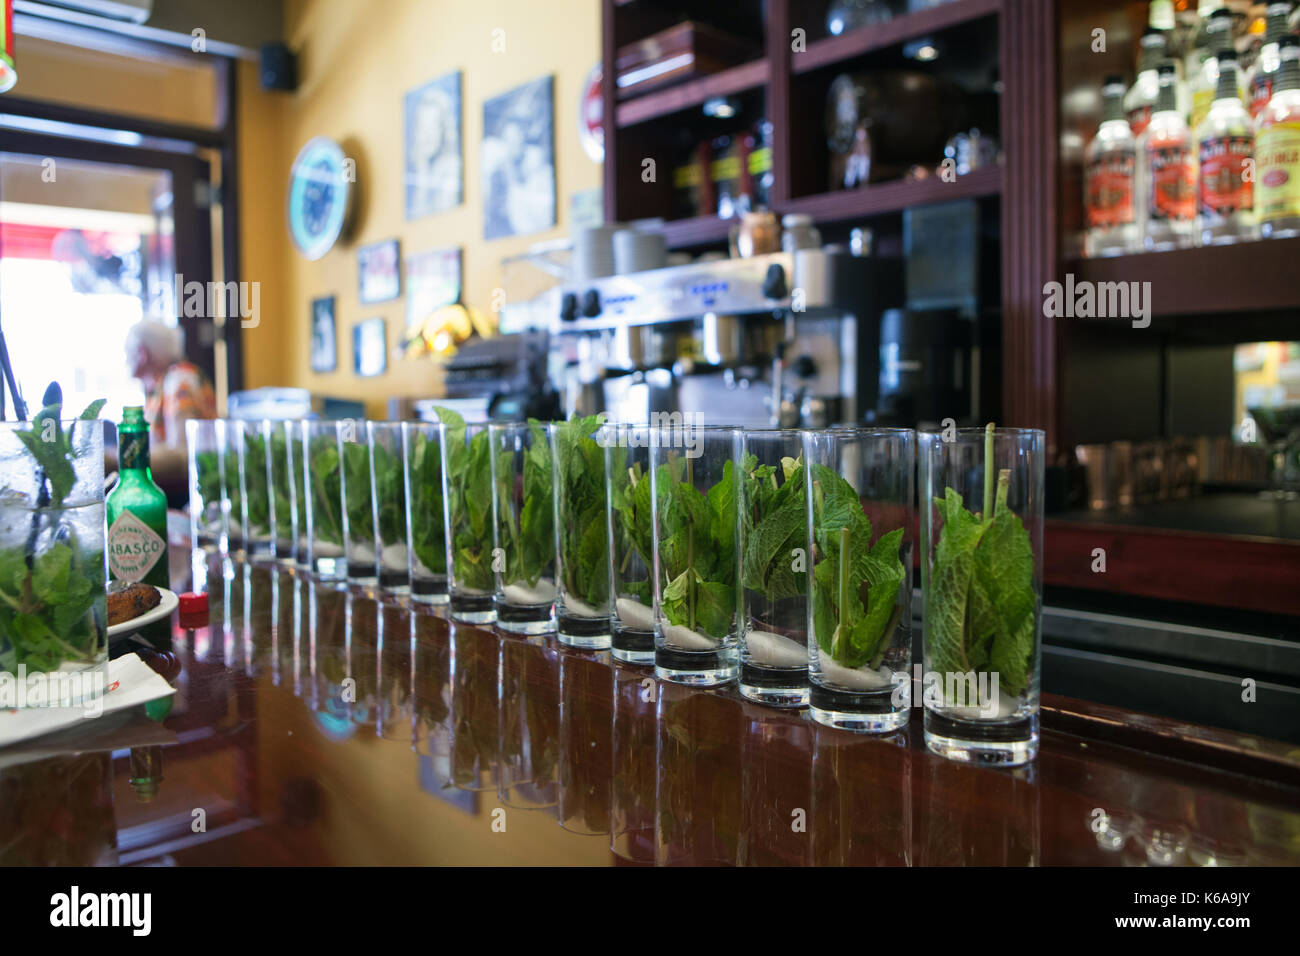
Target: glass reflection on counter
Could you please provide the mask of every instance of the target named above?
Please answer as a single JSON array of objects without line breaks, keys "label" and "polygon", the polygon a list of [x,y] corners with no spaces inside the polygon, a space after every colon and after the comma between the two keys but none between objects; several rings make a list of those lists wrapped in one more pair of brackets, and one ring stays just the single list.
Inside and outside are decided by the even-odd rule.
[{"label": "glass reflection on counter", "polygon": [[742,748],[735,747],[735,740],[744,738],[744,703],[727,691],[694,688],[664,681],[655,685],[658,698],[657,723],[656,864],[738,864],[742,823]]},{"label": "glass reflection on counter", "polygon": [[[195,653],[209,628],[194,629],[178,647],[186,668],[180,679],[214,724],[246,735],[230,741],[251,759],[256,754],[255,708],[270,705],[273,720],[289,696],[259,693],[258,681],[294,690],[307,706],[323,742],[376,737],[399,742],[391,761],[413,760],[420,789],[465,811],[487,832],[498,806],[553,810],[559,829],[597,837],[618,862],[654,864],[810,865],[1221,865],[1293,863],[1300,858],[1298,818],[1247,781],[1247,791],[1228,800],[1174,767],[1107,764],[1096,774],[1092,748],[1068,759],[1059,752],[1024,769],[974,770],[928,754],[916,723],[893,735],[866,739],[816,724],[799,712],[772,710],[744,700],[734,688],[704,690],[655,680],[645,669],[611,660],[611,654],[560,647],[553,638],[525,637],[451,623],[433,609],[375,599],[278,568],[237,566],[227,573],[212,563],[212,629],[240,637],[230,654],[201,661]],[[0,769],[0,820],[16,804],[12,768]],[[1040,774],[1052,785],[1051,803],[1045,804]],[[80,860],[54,847],[51,858]],[[545,824],[549,813],[528,816]]]},{"label": "glass reflection on counter", "polygon": [[451,756],[450,726],[451,704],[451,673],[450,644],[447,636],[440,632],[440,619],[432,615],[413,611],[410,616],[412,651],[413,742],[417,753],[445,759]]},{"label": "glass reflection on counter", "polygon": [[579,651],[561,648],[559,656],[559,719],[558,816],[560,825],[571,832],[590,835],[604,835],[610,832],[611,775],[614,720],[608,654]]},{"label": "glass reflection on counter", "polygon": [[875,739],[863,739],[817,724],[812,731],[813,744],[810,821],[812,864],[827,866],[913,866],[913,761],[908,730]]},{"label": "glass reflection on counter", "polygon": [[557,766],[559,751],[559,667],[555,645],[505,637],[500,641],[499,698],[499,751],[501,758],[498,797],[505,806],[528,809],[552,808],[558,803]]},{"label": "glass reflection on counter", "polygon": [[742,743],[742,816],[737,863],[746,866],[786,866],[805,865],[811,862],[810,830],[815,793],[812,782],[812,723],[797,713],[779,712],[751,704],[744,704],[746,731]]},{"label": "glass reflection on counter", "polygon": [[636,863],[654,863],[656,856],[656,823],[655,804],[657,767],[645,756],[655,752],[657,745],[657,712],[658,684],[642,667],[613,660],[611,664],[613,689],[612,761],[610,785],[610,851],[620,858]]},{"label": "glass reflection on counter", "polygon": [[494,633],[458,626],[453,623],[448,626],[450,631],[451,707],[451,751],[450,780],[458,788],[471,791],[497,791],[500,770],[499,741],[498,670],[501,637]]}]

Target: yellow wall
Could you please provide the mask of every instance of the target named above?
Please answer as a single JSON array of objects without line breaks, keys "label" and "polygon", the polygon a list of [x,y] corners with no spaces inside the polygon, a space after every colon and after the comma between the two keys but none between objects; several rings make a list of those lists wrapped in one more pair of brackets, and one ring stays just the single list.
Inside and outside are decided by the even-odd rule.
[{"label": "yellow wall", "polygon": [[[364,399],[370,416],[384,417],[388,397],[438,395],[440,377],[432,361],[396,359],[390,354],[387,374],[363,380],[352,373],[352,325],[376,315],[386,319],[390,350],[399,341],[405,322],[405,298],[371,307],[358,303],[357,246],[397,236],[404,254],[453,245],[463,248],[464,301],[487,312],[493,290],[503,283],[500,261],[538,241],[567,233],[568,201],[573,192],[599,187],[601,170],[582,150],[577,134],[578,97],[588,72],[600,55],[600,2],[594,0],[289,0],[286,9],[287,43],[298,54],[299,88],[294,94],[261,92],[251,67],[241,72],[243,278],[262,282],[262,326],[245,332],[246,386],[298,385],[326,395]],[[557,228],[542,234],[484,241],[479,156],[483,100],[547,74],[554,74]],[[408,223],[404,218],[403,157],[403,94],[455,69],[462,71],[462,142],[464,162],[464,202],[455,210]],[[316,134],[335,138],[357,159],[360,204],[353,238],[314,263],[304,260],[291,245],[285,223],[285,184],[294,155]],[[310,299],[331,294],[337,296],[338,370],[330,374],[312,374],[309,363]],[[493,30],[504,29],[505,52],[492,52]]]}]

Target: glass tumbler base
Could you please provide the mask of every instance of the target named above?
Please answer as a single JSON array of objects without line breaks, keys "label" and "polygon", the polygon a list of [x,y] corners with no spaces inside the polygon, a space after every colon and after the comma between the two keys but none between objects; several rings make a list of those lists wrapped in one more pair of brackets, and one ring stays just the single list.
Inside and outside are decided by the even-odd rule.
[{"label": "glass tumbler base", "polygon": [[738,690],[743,697],[760,704],[782,708],[800,708],[808,705],[809,693],[806,668],[772,668],[742,660]]},{"label": "glass tumbler base", "polygon": [[514,606],[501,601],[496,601],[496,626],[500,629],[514,634],[535,635],[549,634],[555,632],[555,620],[552,605],[528,606]]},{"label": "glass tumbler base", "polygon": [[574,648],[599,650],[610,649],[611,639],[608,616],[594,617],[582,617],[568,614],[557,608],[557,639],[560,643]]},{"label": "glass tumbler base", "polygon": [[653,665],[655,661],[654,636],[653,631],[631,628],[618,623],[614,623],[611,644],[611,656],[619,662],[636,665]]},{"label": "glass tumbler base", "polygon": [[954,720],[926,710],[924,724],[924,735],[928,750],[953,760],[985,766],[1010,767],[1026,764],[1036,757],[1039,745],[1039,722],[1037,714],[1017,721],[990,723]]},{"label": "glass tumbler base", "polygon": [[449,599],[449,608],[452,619],[459,622],[473,624],[489,624],[496,621],[497,613],[492,601],[491,595],[469,594],[460,594],[452,593]]},{"label": "glass tumbler base", "polygon": [[655,651],[655,674],[657,678],[674,683],[698,686],[714,686],[735,681],[739,676],[738,648],[733,647],[717,651],[681,651],[660,647]]},{"label": "glass tumbler base", "polygon": [[908,710],[884,713],[875,712],[869,713],[840,710],[827,710],[810,704],[809,715],[818,723],[828,727],[860,733],[882,734],[895,732],[907,725],[910,717]]}]

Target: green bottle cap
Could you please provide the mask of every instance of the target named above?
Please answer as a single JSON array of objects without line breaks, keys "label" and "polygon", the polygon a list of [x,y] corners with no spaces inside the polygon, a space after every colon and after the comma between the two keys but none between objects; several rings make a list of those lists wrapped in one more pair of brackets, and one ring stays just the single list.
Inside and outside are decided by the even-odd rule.
[{"label": "green bottle cap", "polygon": [[142,406],[125,406],[123,409],[123,415],[122,424],[129,425],[145,425],[144,410]]}]

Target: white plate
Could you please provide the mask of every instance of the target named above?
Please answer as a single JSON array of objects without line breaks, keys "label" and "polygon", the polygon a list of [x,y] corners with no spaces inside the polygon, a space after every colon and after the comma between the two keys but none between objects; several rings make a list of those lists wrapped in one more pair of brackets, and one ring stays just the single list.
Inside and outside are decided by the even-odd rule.
[{"label": "white plate", "polygon": [[107,632],[109,638],[133,632],[144,626],[169,616],[178,606],[178,596],[169,590],[157,587],[162,599],[157,607],[135,618],[109,627]]}]

